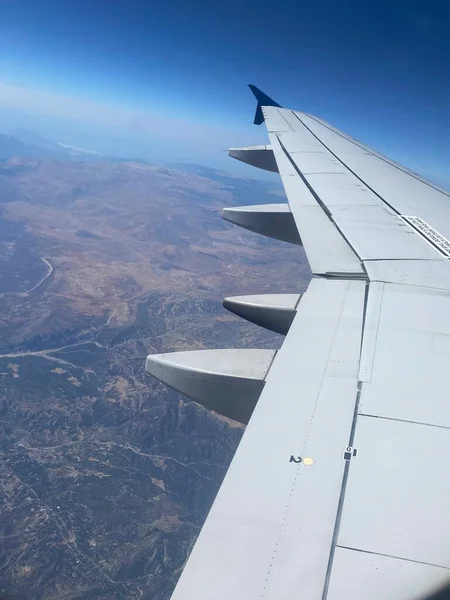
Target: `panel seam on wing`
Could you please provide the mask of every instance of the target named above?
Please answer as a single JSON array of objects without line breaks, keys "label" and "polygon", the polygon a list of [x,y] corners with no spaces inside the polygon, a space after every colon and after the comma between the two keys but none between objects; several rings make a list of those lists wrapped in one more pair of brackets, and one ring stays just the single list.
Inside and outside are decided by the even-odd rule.
[{"label": "panel seam on wing", "polygon": [[[331,542],[329,556],[322,595],[322,600],[326,600],[328,595],[330,580],[334,562],[335,551],[339,534],[342,515],[345,500],[345,496],[350,466],[350,461],[346,461],[342,478],[341,486]],[[353,446],[360,404],[362,387],[362,382],[358,379],[353,417],[349,437],[348,445]],[[360,358],[361,359],[363,344],[364,330],[368,305],[369,290],[370,286],[366,283],[363,310],[363,317],[361,329]]]},{"label": "panel seam on wing", "polygon": [[[315,117],[307,113],[303,113],[307,116],[315,121],[320,125],[361,149],[363,150],[372,156],[381,160],[405,174],[410,176],[431,188],[448,196],[450,196],[450,194],[443,189],[434,185],[421,177],[419,174],[408,169],[406,170],[400,165],[392,161],[387,157],[373,151],[357,140],[346,136]],[[305,127],[307,127],[300,119],[296,113],[296,111],[292,111],[295,116],[300,120]]]},{"label": "panel seam on wing", "polygon": [[[332,339],[326,361],[324,367],[313,407],[310,416],[308,427],[306,431],[301,453],[302,458],[304,456],[310,433],[312,424],[327,373],[332,353],[336,342],[336,338],[340,325],[348,296],[350,291],[351,281],[348,281],[347,287],[341,306],[334,330]],[[261,594],[262,599],[267,591],[267,584],[272,573],[272,569],[277,553],[279,544],[284,532],[285,522],[288,514],[291,508],[291,503],[301,470],[302,462],[296,466],[295,473],[289,493],[287,502],[284,509],[280,527],[273,551],[271,562],[267,571]]]},{"label": "panel seam on wing", "polygon": [[377,192],[363,179],[354,171],[337,155],[308,127],[294,111],[292,111],[294,115],[303,126],[332,156],[361,182],[387,206],[396,214],[400,216],[400,212],[394,207],[389,203]]},{"label": "panel seam on wing", "polygon": [[411,559],[404,557],[393,555],[377,552],[367,550],[359,548],[357,548],[341,545],[337,545],[337,547],[347,550],[373,555],[381,556],[418,564],[426,565],[447,570],[450,570],[450,567],[443,565],[441,565],[424,561],[420,561]]},{"label": "panel seam on wing", "polygon": [[295,171],[325,214],[355,255],[360,261],[360,265],[366,276],[368,278],[367,272],[360,256],[333,218],[332,213],[308,181],[296,164],[285,147],[278,135],[274,134],[279,144],[282,151],[291,164]]}]

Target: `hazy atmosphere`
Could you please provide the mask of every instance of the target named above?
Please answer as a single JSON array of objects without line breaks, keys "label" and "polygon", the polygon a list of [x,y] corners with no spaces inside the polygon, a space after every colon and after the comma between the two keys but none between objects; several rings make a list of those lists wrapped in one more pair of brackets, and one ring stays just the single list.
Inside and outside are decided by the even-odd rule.
[{"label": "hazy atmosphere", "polygon": [[[446,532],[447,490],[433,496],[432,476],[444,472],[447,453],[432,444],[448,431],[447,383],[437,392],[439,376],[448,377],[449,338],[447,305],[450,249],[449,196],[434,185],[345,139],[312,117],[272,108],[274,150],[253,153],[271,173],[228,158],[227,148],[269,143],[266,127],[252,125],[256,102],[246,84],[255,84],[281,105],[315,115],[440,185],[450,188],[450,7],[448,1],[290,1],[165,2],[152,0],[3,0],[0,9],[0,600],[169,600],[244,433],[247,462],[233,462],[232,509],[213,522],[215,553],[204,543],[200,578],[211,565],[224,571],[182,598],[219,597],[287,598],[292,581],[308,582],[323,597],[308,569],[318,556],[329,570],[341,519],[350,458],[364,476],[364,499],[348,506],[358,518],[370,504],[379,516],[364,520],[378,542],[383,524],[393,525],[385,537],[402,549],[376,547],[366,563],[374,576],[406,577],[411,587],[445,562],[431,552],[448,552],[447,539],[434,549],[427,538],[400,569],[400,553],[421,527],[395,528],[409,517],[400,498],[423,498],[409,514]],[[394,412],[386,427],[425,427],[429,433],[411,433],[411,447],[401,448],[410,488],[398,474],[397,434],[382,433],[381,443],[344,449],[359,432],[359,405],[372,375],[386,408]],[[207,354],[207,392],[193,400],[164,385],[163,371],[190,385],[182,369],[160,369],[160,356],[145,361],[147,356],[196,350],[225,350]],[[229,593],[230,573],[252,580],[258,593]],[[317,528],[321,552],[289,545],[304,534],[309,541]],[[410,598],[409,594],[384,594],[364,581],[364,594],[332,593],[328,597],[361,598],[368,589],[382,597]],[[434,432],[427,420],[434,401],[441,402],[441,420]],[[417,370],[398,365],[405,352],[416,358]],[[290,169],[284,179],[289,205],[274,160]],[[353,566],[341,585],[359,583]],[[386,323],[391,327],[380,346],[375,338]],[[417,345],[405,336],[414,320]],[[259,299],[231,301],[224,298],[258,294]],[[398,488],[399,494],[386,493],[385,479]],[[275,205],[242,212],[236,206]],[[366,380],[357,382],[363,355]],[[423,313],[413,309],[417,288]],[[398,407],[390,395],[405,390]],[[363,540],[361,521],[351,529]],[[426,390],[416,403],[411,401],[417,389]],[[416,559],[422,570],[411,578]],[[292,597],[302,596],[296,583]]]},{"label": "hazy atmosphere", "polygon": [[428,3],[403,0],[361,3],[356,1],[303,3],[285,0],[276,7],[251,0],[211,4],[202,0],[189,4],[178,0],[168,3],[140,0],[109,2],[102,0],[72,2],[23,0],[2,3],[0,27],[0,131],[23,127],[68,144],[116,156],[139,157],[158,162],[191,161],[242,172],[240,166],[227,161],[224,151],[230,146],[267,142],[264,130],[250,125],[254,101],[244,84],[255,83],[283,105],[313,113],[408,166],[441,182],[449,182],[450,132],[450,78],[449,4],[443,0]]}]

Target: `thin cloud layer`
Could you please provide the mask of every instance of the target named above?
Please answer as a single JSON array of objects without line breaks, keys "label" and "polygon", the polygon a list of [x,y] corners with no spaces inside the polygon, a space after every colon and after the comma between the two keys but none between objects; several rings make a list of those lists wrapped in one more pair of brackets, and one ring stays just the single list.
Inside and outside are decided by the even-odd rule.
[{"label": "thin cloud layer", "polygon": [[[0,82],[0,109],[18,111],[60,119],[75,121],[99,127],[106,127],[116,134],[127,135],[134,138],[146,138],[181,144],[194,141],[198,144],[216,150],[220,146],[225,147],[239,143],[249,143],[251,137],[245,133],[250,127],[244,127],[240,130],[186,120],[157,112],[136,110],[112,104],[94,101],[84,98],[76,97]],[[252,128],[253,137],[257,137],[257,132]]]}]

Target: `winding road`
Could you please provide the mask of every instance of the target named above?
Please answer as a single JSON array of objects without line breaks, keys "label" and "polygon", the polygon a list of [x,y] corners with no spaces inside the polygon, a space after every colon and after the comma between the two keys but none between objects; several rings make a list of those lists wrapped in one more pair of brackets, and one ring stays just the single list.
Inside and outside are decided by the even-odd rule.
[{"label": "winding road", "polygon": [[30,289],[24,292],[5,292],[0,294],[0,297],[11,295],[17,295],[15,296],[25,297],[38,288],[52,273],[54,269],[50,262],[45,257],[41,257],[42,262],[44,262],[48,269],[48,270],[44,277],[35,285]]}]

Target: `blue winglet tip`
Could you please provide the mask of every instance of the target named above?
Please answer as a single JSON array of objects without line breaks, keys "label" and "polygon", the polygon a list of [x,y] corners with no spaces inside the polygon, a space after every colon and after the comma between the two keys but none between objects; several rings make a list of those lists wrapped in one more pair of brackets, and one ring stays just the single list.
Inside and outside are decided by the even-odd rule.
[{"label": "blue winglet tip", "polygon": [[264,121],[264,116],[262,110],[262,106],[270,106],[281,107],[281,105],[276,102],[258,88],[252,84],[248,84],[250,89],[254,95],[257,101],[257,105],[254,120],[254,124],[261,125]]}]

